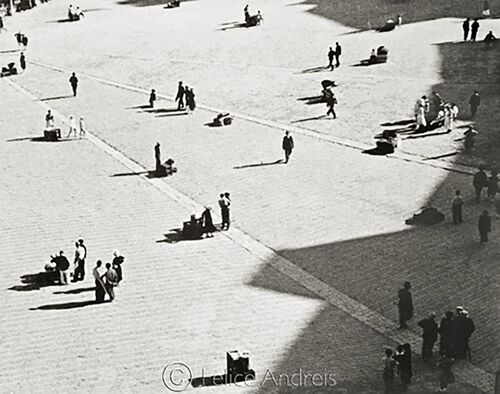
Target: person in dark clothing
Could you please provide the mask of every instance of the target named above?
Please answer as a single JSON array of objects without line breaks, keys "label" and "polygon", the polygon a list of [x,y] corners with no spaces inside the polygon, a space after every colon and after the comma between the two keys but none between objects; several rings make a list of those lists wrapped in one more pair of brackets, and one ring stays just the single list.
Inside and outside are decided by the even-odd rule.
[{"label": "person in dark clothing", "polygon": [[85,263],[87,255],[87,249],[84,243],[84,239],[79,239],[75,244],[77,250],[75,254],[75,262],[76,266],[73,279],[75,282],[80,280],[83,281],[85,277]]},{"label": "person in dark clothing", "polygon": [[26,59],[24,53],[21,53],[20,56],[20,61],[19,59],[20,65],[23,71],[26,69]]},{"label": "person in dark clothing", "polygon": [[457,307],[456,314],[454,318],[451,330],[451,334],[453,345],[453,356],[458,359],[466,359],[467,353],[467,340],[466,329],[467,325],[465,316],[463,313],[463,307]]},{"label": "person in dark clothing", "polygon": [[175,101],[178,101],[178,108],[176,109],[181,110],[185,108],[184,102],[185,90],[185,89],[183,86],[183,84],[181,80],[178,84],[178,89]]},{"label": "person in dark clothing", "polygon": [[498,181],[497,172],[495,169],[488,180],[487,187],[487,194],[488,198],[492,203],[494,200],[495,196],[498,191]]},{"label": "person in dark clothing", "polygon": [[481,165],[481,167],[479,167],[479,171],[474,175],[473,182],[473,186],[475,190],[476,202],[477,204],[478,202],[479,204],[482,191],[483,188],[487,187],[488,183],[488,181],[486,173],[485,174],[484,169]]},{"label": "person in dark clothing", "polygon": [[203,229],[203,233],[206,234],[206,237],[213,237],[213,234],[216,230],[214,225],[211,213],[211,208],[207,206],[201,216]]},{"label": "person in dark clothing", "polygon": [[194,111],[196,107],[195,94],[192,88],[188,89],[186,87],[186,103],[188,107],[191,112]]},{"label": "person in dark clothing", "polygon": [[490,48],[492,48],[496,40],[496,38],[491,30],[489,33],[485,36],[484,40],[485,46],[487,49]]},{"label": "person in dark clothing", "polygon": [[413,310],[412,295],[410,291],[411,287],[411,283],[407,281],[404,283],[404,287],[398,291],[398,296],[399,300],[398,305],[400,329],[407,328],[407,321],[413,317]]},{"label": "person in dark clothing", "polygon": [[438,362],[437,366],[439,370],[439,382],[440,388],[439,386],[438,392],[446,392],[449,384],[455,382],[455,378],[452,370],[452,366],[454,359],[445,354],[444,354],[439,362]]},{"label": "person in dark clothing", "polygon": [[149,104],[152,109],[154,106],[154,101],[156,101],[156,96],[155,89],[152,89],[149,97]]},{"label": "person in dark clothing", "polygon": [[293,137],[289,135],[289,131],[286,131],[282,141],[282,149],[284,150],[285,156],[285,164],[288,163],[289,159],[290,156],[294,147],[294,144]]},{"label": "person in dark clothing", "polygon": [[471,41],[475,42],[476,40],[477,35],[479,27],[480,26],[477,19],[474,19],[474,21],[471,26]]},{"label": "person in dark clothing", "polygon": [[474,118],[474,115],[475,117],[477,111],[480,104],[480,96],[478,91],[474,91],[469,100],[470,109],[471,113],[471,117]]},{"label": "person in dark clothing", "polygon": [[423,340],[422,347],[422,360],[428,360],[432,358],[433,352],[433,348],[438,336],[438,326],[434,319],[435,319],[435,313],[431,312],[429,317],[418,322],[418,326],[423,329],[422,336]]},{"label": "person in dark clothing", "polygon": [[463,22],[462,26],[463,32],[463,40],[466,41],[467,41],[468,36],[470,28],[470,19],[468,18]]},{"label": "person in dark clothing", "polygon": [[69,80],[71,86],[73,91],[74,96],[76,96],[77,95],[78,79],[73,71],[72,75]]},{"label": "person in dark clothing", "polygon": [[160,147],[161,147],[159,142],[158,141],[154,148],[155,156],[155,160],[156,164],[155,167],[157,172],[161,170],[161,152]]},{"label": "person in dark clothing", "polygon": [[491,219],[487,210],[484,210],[482,214],[479,216],[478,225],[478,229],[480,236],[480,243],[483,243],[488,241],[488,233],[491,232]]},{"label": "person in dark clothing", "polygon": [[400,378],[402,391],[406,391],[409,384],[411,384],[412,372],[412,363],[411,348],[410,344],[407,343],[403,345],[398,345],[394,357],[397,363],[398,369],[398,374]]},{"label": "person in dark clothing", "polygon": [[54,256],[53,260],[56,265],[56,269],[59,271],[60,279],[60,284],[63,285],[67,285],[68,283],[68,270],[70,266],[69,260],[64,256],[64,252],[60,251],[58,256]]},{"label": "person in dark clothing", "polygon": [[332,47],[330,47],[328,53],[328,59],[329,63],[328,66],[332,72],[334,69],[333,61],[335,54],[335,52]]},{"label": "person in dark clothing", "polygon": [[336,120],[336,114],[334,108],[334,107],[337,103],[337,101],[336,97],[332,94],[331,96],[327,98],[327,106],[328,110],[326,116],[332,114],[334,120],[335,118]]},{"label": "person in dark clothing", "polygon": [[112,267],[115,271],[117,275],[116,285],[117,285],[121,282],[123,278],[122,269],[122,265],[124,261],[124,257],[122,256],[118,250],[114,250],[113,253]]},{"label": "person in dark clothing", "polygon": [[103,273],[101,272],[102,268],[101,269],[102,263],[100,259],[96,263],[96,267],[94,267],[93,272],[94,277],[95,281],[95,292],[96,302],[101,304],[104,300],[106,291],[105,289],[105,285],[102,278],[103,277]]},{"label": "person in dark clothing", "polygon": [[452,202],[452,219],[454,224],[457,224],[462,223],[462,213],[463,199],[460,194],[460,190],[456,190],[455,195],[455,197]]},{"label": "person in dark clothing", "polygon": [[338,68],[340,65],[340,58],[342,51],[342,49],[338,42],[336,42],[335,53],[336,65],[334,65]]},{"label": "person in dark clothing", "polygon": [[452,311],[447,311],[441,321],[438,332],[440,336],[439,351],[440,355],[447,354],[451,355],[453,350],[452,330],[453,320],[454,319]]},{"label": "person in dark clothing", "polygon": [[464,310],[462,312],[465,317],[464,324],[465,337],[466,345],[466,354],[469,361],[472,361],[470,346],[469,344],[470,338],[475,330],[475,325],[473,321],[469,316],[469,315],[468,311]]}]

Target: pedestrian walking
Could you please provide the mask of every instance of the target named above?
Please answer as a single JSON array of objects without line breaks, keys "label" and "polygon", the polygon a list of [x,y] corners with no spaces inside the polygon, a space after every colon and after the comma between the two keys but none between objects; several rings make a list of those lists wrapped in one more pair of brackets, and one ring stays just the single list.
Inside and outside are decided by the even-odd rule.
[{"label": "pedestrian walking", "polygon": [[384,367],[382,376],[384,384],[384,393],[390,393],[393,391],[394,379],[394,373],[396,366],[396,361],[393,357],[393,352],[390,348],[385,350],[385,355],[383,358],[383,367]]},{"label": "pedestrian walking", "polygon": [[21,69],[24,71],[25,71],[26,67],[26,59],[24,54],[23,51],[20,55],[20,59],[19,60]]},{"label": "pedestrian walking", "polygon": [[412,364],[411,345],[408,343],[398,346],[394,355],[394,358],[397,363],[398,376],[400,377],[401,387],[402,391],[406,391],[408,387],[411,383],[412,373]]},{"label": "pedestrian walking", "polygon": [[498,191],[498,182],[497,171],[493,170],[491,175],[489,179],[488,178],[487,189],[487,196],[491,203],[492,201],[493,203],[496,194]]},{"label": "pedestrian walking", "polygon": [[178,84],[178,89],[177,94],[175,98],[175,101],[178,101],[178,105],[177,109],[180,110],[184,109],[185,107],[184,103],[185,89],[181,80]]},{"label": "pedestrian walking", "polygon": [[475,18],[473,22],[471,25],[471,41],[475,42],[476,40],[477,34],[480,26],[478,20],[476,19]]},{"label": "pedestrian walking", "polygon": [[483,188],[487,187],[488,183],[487,175],[484,171],[484,167],[480,166],[477,173],[474,175],[473,182],[473,186],[475,190],[476,203],[479,203],[481,195]]},{"label": "pedestrian walking", "polygon": [[455,192],[455,196],[452,202],[452,219],[454,224],[457,224],[462,223],[462,214],[463,198],[462,198],[460,190],[456,190]]},{"label": "pedestrian walking", "polygon": [[337,100],[333,92],[332,91],[331,97],[330,95],[327,99],[327,106],[328,110],[326,114],[326,116],[329,116],[331,114],[333,117],[333,119],[336,119],[336,113],[334,109],[334,107],[337,103]]},{"label": "pedestrian walking", "polygon": [[82,116],[80,116],[79,123],[79,138],[84,138],[86,134],[86,127],[84,121],[84,117]]},{"label": "pedestrian walking", "polygon": [[432,358],[434,345],[437,340],[438,336],[438,326],[434,319],[435,319],[435,313],[431,312],[428,317],[418,322],[418,326],[423,329],[422,336],[423,340],[422,345],[422,360],[428,360]]},{"label": "pedestrian walking", "polygon": [[116,285],[118,286],[121,281],[122,281],[123,277],[122,265],[124,261],[124,257],[122,256],[118,250],[114,250],[113,253],[112,267],[116,272],[117,276]]},{"label": "pedestrian walking", "polygon": [[333,62],[335,54],[335,52],[332,47],[329,47],[328,56],[328,62],[329,60],[328,66],[332,72],[334,70],[334,66]]},{"label": "pedestrian walking", "polygon": [[484,210],[482,214],[479,216],[478,223],[478,229],[480,237],[480,243],[483,243],[488,241],[488,233],[491,232],[491,218],[490,218],[488,210]]},{"label": "pedestrian walking", "polygon": [[439,350],[440,355],[446,354],[451,355],[453,351],[453,341],[452,336],[453,318],[454,320],[453,312],[447,311],[441,321],[439,326],[438,333],[440,337]]},{"label": "pedestrian walking", "polygon": [[454,359],[445,354],[444,354],[440,360],[437,365],[439,372],[439,387],[438,392],[446,392],[448,385],[455,382],[455,377],[452,370],[452,366],[454,361]]},{"label": "pedestrian walking", "polygon": [[152,89],[149,97],[149,104],[152,109],[154,106],[154,101],[156,100],[156,96],[155,89]]},{"label": "pedestrian walking", "polygon": [[159,142],[158,141],[154,148],[155,160],[155,167],[157,172],[161,170],[161,147]]},{"label": "pedestrian walking", "polygon": [[470,29],[470,19],[468,18],[466,18],[462,25],[463,33],[463,40],[466,41],[467,41],[468,36]]},{"label": "pedestrian walking", "polygon": [[75,96],[77,95],[78,79],[76,76],[77,75],[73,72],[69,80],[71,86],[73,91],[73,95]]},{"label": "pedestrian walking", "polygon": [[201,216],[203,231],[207,238],[215,236],[212,234],[216,231],[213,221],[211,213],[211,207],[206,207]]},{"label": "pedestrian walking", "polygon": [[338,68],[340,65],[340,57],[342,53],[342,49],[338,42],[336,42],[335,53],[336,65],[334,66]]},{"label": "pedestrian walking", "polygon": [[104,300],[106,292],[105,285],[103,279],[103,277],[105,274],[102,269],[102,260],[97,260],[96,265],[93,270],[93,274],[95,281],[95,294],[96,302],[101,304]]},{"label": "pedestrian walking", "polygon": [[470,111],[471,113],[471,118],[474,118],[476,114],[481,101],[480,98],[479,92],[476,90],[471,96],[469,100]]},{"label": "pedestrian walking", "polygon": [[294,148],[294,142],[293,138],[289,133],[289,131],[286,131],[282,141],[282,149],[284,150],[285,156],[285,164],[288,163],[291,154]]},{"label": "pedestrian walking", "polygon": [[68,283],[68,270],[70,266],[70,264],[63,251],[61,250],[59,253],[59,255],[53,258],[54,263],[56,264],[56,268],[59,272],[60,280],[60,284],[63,285],[67,285]]},{"label": "pedestrian walking", "polygon": [[400,330],[401,329],[409,328],[407,326],[407,321],[413,317],[413,308],[412,295],[410,291],[411,287],[411,283],[407,281],[404,284],[403,288],[398,291],[398,296],[399,300],[398,305]]},{"label": "pedestrian walking", "polygon": [[76,138],[77,134],[77,126],[75,117],[72,114],[69,119],[69,134],[68,132],[67,138],[70,138],[71,134],[73,133]]},{"label": "pedestrian walking", "polygon": [[117,281],[118,277],[116,271],[112,268],[110,263],[106,263],[106,268],[107,270],[104,276],[105,280],[105,288],[110,298],[110,301],[113,301],[115,298],[114,288],[117,284]]}]

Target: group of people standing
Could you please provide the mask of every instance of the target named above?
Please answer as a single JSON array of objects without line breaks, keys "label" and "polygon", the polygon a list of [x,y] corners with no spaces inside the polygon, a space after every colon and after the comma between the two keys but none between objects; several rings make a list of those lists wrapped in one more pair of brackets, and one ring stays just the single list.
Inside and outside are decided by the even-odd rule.
[{"label": "group of people standing", "polygon": [[[71,282],[84,281],[86,272],[85,265],[88,255],[88,251],[83,239],[80,239],[75,242],[75,250],[73,264],[72,266],[62,250],[56,255],[51,257],[51,262],[45,266],[46,271],[57,271],[58,275],[58,281],[60,285],[69,285],[69,277],[73,276]],[[93,270],[93,274],[95,281],[95,296],[96,302],[103,302],[107,293],[111,302],[115,299],[114,288],[119,285],[123,278],[122,269],[124,258],[117,249],[113,253],[113,258],[112,263],[107,263],[104,268],[101,260],[98,260]]]},{"label": "group of people standing", "polygon": [[[335,67],[339,68],[340,64],[340,57],[342,53],[342,47],[338,44],[340,43],[336,42],[335,49],[335,50],[331,47],[329,47],[329,50],[327,55],[328,57],[328,69],[329,67],[331,71],[333,71]],[[335,57],[335,66],[333,63]]]},{"label": "group of people standing", "polygon": [[182,81],[179,80],[177,93],[175,99],[176,103],[178,100],[178,105],[177,109],[182,110],[187,109],[191,111],[194,111],[196,107],[195,96],[193,89],[188,87],[189,86],[184,86]]}]

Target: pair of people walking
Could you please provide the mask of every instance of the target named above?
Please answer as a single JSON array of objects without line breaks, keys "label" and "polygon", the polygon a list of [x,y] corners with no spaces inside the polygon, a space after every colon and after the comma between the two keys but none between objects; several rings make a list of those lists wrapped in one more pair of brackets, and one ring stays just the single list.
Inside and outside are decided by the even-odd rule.
[{"label": "pair of people walking", "polygon": [[86,128],[83,115],[79,118],[78,125],[76,119],[72,114],[69,119],[69,131],[67,137],[67,138],[71,138],[72,133],[75,138],[78,136],[80,138],[84,138],[86,134]]},{"label": "pair of people walking", "polygon": [[463,35],[463,41],[467,41],[469,35],[469,31],[471,33],[470,38],[471,41],[476,41],[478,31],[480,26],[478,20],[476,19],[475,18],[471,25],[470,20],[470,18],[466,18],[462,25]]},{"label": "pair of people walking", "polygon": [[[333,71],[335,67],[339,67],[340,65],[340,57],[342,53],[342,49],[338,42],[336,42],[335,50],[331,47],[330,47],[327,55],[328,57],[328,69],[329,67],[331,71]],[[333,63],[335,57],[335,66]]]}]

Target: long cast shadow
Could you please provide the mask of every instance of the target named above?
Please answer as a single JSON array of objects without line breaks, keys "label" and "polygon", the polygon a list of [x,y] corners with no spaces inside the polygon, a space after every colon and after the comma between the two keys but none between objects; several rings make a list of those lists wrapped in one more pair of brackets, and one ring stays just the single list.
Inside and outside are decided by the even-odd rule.
[{"label": "long cast shadow", "polygon": [[232,167],[234,168],[232,169],[241,169],[258,167],[275,165],[278,164],[284,164],[284,161],[281,159],[278,160],[273,162],[269,162],[263,163],[264,162],[252,164],[245,165]]},{"label": "long cast shadow", "polygon": [[83,288],[73,289],[65,291],[56,291],[52,294],[79,294],[85,292],[95,291],[95,286],[93,287]]},{"label": "long cast shadow", "polygon": [[30,308],[31,311],[38,310],[62,310],[80,308],[93,305],[100,305],[104,303],[108,303],[111,301],[107,300],[102,302],[98,302],[94,300],[88,300],[86,301],[79,301],[66,303],[54,304],[50,304],[44,305],[34,308]]},{"label": "long cast shadow", "polygon": [[10,287],[8,290],[21,291],[27,291],[38,290],[44,287],[55,286],[60,286],[56,282],[59,278],[57,272],[49,272],[46,271],[33,274],[26,274],[21,276],[20,279],[23,284]]},{"label": "long cast shadow", "polygon": [[320,116],[308,118],[296,120],[290,122],[291,124],[295,123],[299,123],[308,121],[317,120],[325,118],[328,118],[327,115],[320,115]]},{"label": "long cast shadow", "polygon": [[39,101],[49,101],[62,99],[74,97],[71,95],[66,95],[64,96],[59,96],[44,98],[40,99]]}]

